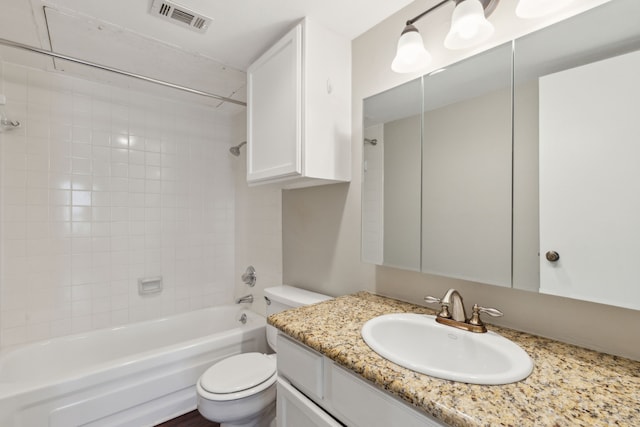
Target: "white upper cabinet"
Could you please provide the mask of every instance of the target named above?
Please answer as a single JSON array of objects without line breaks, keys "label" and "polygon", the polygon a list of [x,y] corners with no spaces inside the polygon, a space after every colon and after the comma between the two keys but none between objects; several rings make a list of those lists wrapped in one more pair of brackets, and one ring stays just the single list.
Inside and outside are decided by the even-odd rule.
[{"label": "white upper cabinet", "polygon": [[349,182],[351,175],[351,82],[351,60],[350,41],[306,19],[295,27],[248,68],[247,182],[251,184],[282,182],[284,188],[297,188],[339,182]]}]

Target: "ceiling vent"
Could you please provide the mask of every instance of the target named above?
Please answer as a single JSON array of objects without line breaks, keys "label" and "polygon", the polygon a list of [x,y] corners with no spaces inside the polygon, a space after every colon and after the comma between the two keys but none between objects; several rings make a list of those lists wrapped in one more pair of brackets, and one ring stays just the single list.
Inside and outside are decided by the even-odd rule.
[{"label": "ceiling vent", "polygon": [[150,13],[155,16],[200,33],[204,33],[207,29],[212,21],[212,19],[197,13],[185,7],[166,0],[153,0],[151,7]]}]

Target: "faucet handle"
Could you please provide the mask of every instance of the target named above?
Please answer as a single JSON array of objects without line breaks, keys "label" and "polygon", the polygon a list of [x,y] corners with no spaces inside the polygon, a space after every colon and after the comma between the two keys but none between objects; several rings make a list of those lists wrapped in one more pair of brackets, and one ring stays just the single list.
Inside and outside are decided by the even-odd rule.
[{"label": "faucet handle", "polygon": [[480,314],[483,313],[487,314],[493,317],[500,317],[504,315],[501,311],[494,308],[488,308],[482,307],[477,304],[474,304],[471,318],[469,321],[470,324],[480,326],[484,325],[480,318]]},{"label": "faucet handle", "polygon": [[442,299],[431,296],[425,296],[424,299],[425,302],[428,303],[441,303],[441,300]]},{"label": "faucet handle", "polygon": [[431,296],[425,296],[423,300],[427,303],[437,303],[441,304],[441,308],[440,311],[437,316],[439,317],[446,318],[450,318],[451,316],[450,312],[449,311],[449,303],[444,302],[443,304],[442,299]]}]

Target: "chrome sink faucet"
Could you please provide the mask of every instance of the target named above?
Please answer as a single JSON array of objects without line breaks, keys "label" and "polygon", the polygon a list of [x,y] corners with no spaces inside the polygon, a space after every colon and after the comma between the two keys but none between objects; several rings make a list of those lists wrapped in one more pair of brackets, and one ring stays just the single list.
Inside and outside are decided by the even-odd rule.
[{"label": "chrome sink faucet", "polygon": [[436,322],[471,332],[483,333],[488,331],[479,317],[482,312],[494,317],[503,316],[502,312],[494,308],[488,308],[477,306],[479,305],[474,303],[472,317],[467,319],[462,297],[458,291],[454,289],[449,289],[443,298],[439,299],[431,296],[427,296],[423,299],[428,303],[438,303],[442,306],[436,318]]}]

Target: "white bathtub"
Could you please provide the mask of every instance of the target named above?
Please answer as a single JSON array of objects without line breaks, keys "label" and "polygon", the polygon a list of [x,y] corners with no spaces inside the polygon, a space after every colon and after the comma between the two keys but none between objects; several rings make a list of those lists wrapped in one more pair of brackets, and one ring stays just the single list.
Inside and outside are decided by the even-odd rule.
[{"label": "white bathtub", "polygon": [[[268,352],[265,334],[265,318],[235,305],[205,309],[160,319],[39,342],[0,352],[0,426],[4,427],[139,426],[155,425],[196,408],[195,384],[200,375],[215,362],[230,355],[251,351]],[[239,320],[244,313],[248,321],[244,324]]]}]

